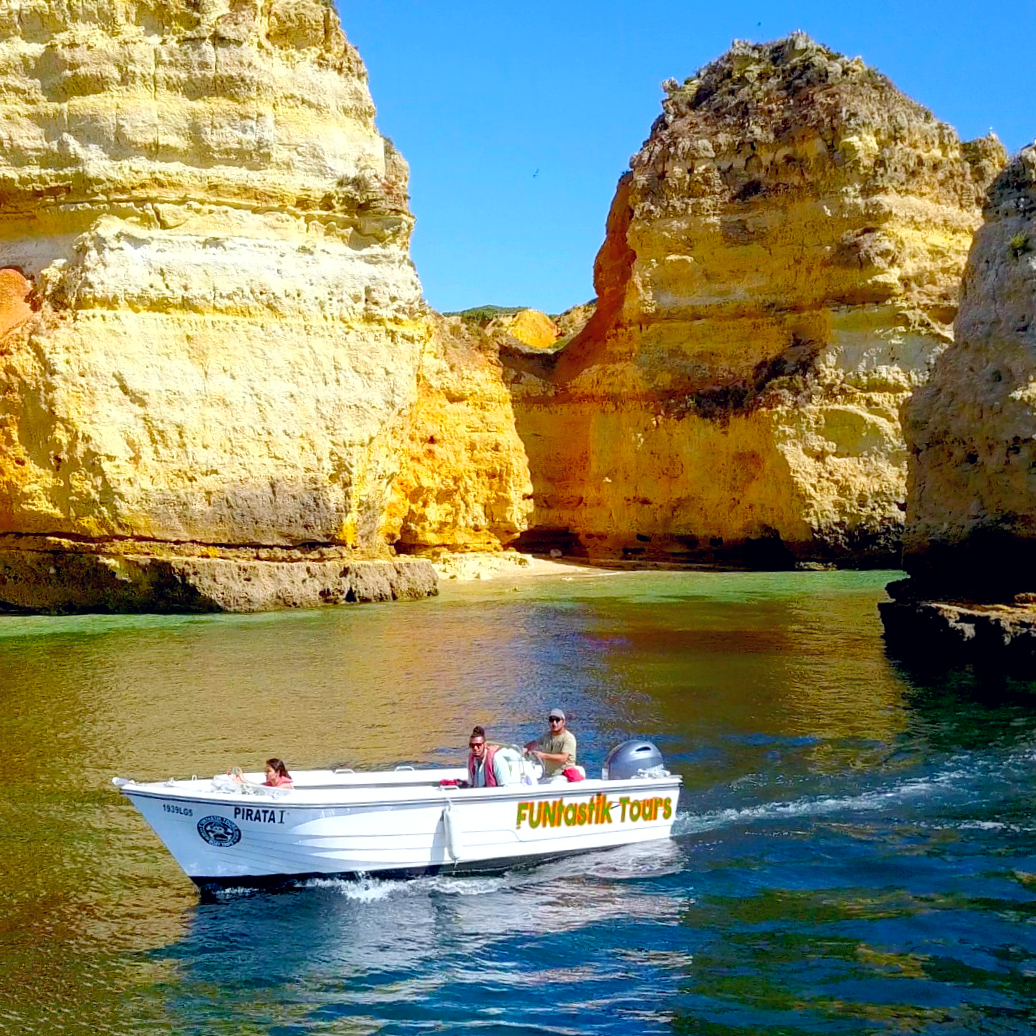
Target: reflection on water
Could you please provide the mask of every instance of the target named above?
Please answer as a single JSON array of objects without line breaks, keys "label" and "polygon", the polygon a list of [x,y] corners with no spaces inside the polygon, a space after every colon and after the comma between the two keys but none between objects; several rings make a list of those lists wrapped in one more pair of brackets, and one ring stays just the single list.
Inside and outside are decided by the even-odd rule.
[{"label": "reflection on water", "polygon": [[[683,857],[677,845],[665,845],[661,850],[638,846],[492,878],[432,878],[406,882],[311,882],[293,894],[229,896],[227,902],[196,907],[185,937],[151,956],[177,965],[176,982],[169,987],[168,1026],[179,1032],[211,1010],[215,1021],[229,1013],[260,1028],[279,1018],[304,1028],[333,1020],[373,1026],[377,1020],[435,1018],[461,1025],[507,1015],[499,996],[541,1000],[548,1014],[552,988],[575,983],[583,989],[584,1004],[613,997],[614,972],[630,973],[630,962],[611,964],[603,974],[596,955],[582,957],[578,947],[605,927],[678,926],[686,895],[666,877],[679,872]],[[644,989],[641,994],[661,1005],[663,989]],[[214,1005],[212,989],[232,992]]]},{"label": "reflection on water", "polygon": [[[0,1029],[44,1033],[377,1033],[405,1032],[742,1033],[1029,1032],[1036,975],[1036,868],[1031,774],[1036,757],[1032,687],[905,670],[884,656],[876,607],[888,573],[596,573],[521,583],[447,584],[437,601],[261,616],[0,618],[0,722],[7,780],[0,804]],[[230,764],[256,767],[273,753],[297,767],[461,762],[474,722],[502,741],[521,742],[539,734],[551,706],[564,706],[591,773],[618,741],[647,733],[686,780],[673,844],[610,852],[495,878],[314,884],[282,895],[236,895],[205,905],[130,805],[110,788],[112,774],[152,778],[221,772]]]}]

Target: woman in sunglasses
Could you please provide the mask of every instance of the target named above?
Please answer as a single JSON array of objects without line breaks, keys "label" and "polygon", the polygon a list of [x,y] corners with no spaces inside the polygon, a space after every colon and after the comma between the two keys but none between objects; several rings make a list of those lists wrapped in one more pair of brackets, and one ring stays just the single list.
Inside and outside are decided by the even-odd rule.
[{"label": "woman in sunglasses", "polygon": [[531,741],[525,747],[527,751],[542,761],[549,777],[560,775],[567,769],[576,765],[576,754],[577,748],[575,735],[567,730],[565,713],[560,709],[552,709],[548,716],[549,729],[546,735],[537,741]]}]

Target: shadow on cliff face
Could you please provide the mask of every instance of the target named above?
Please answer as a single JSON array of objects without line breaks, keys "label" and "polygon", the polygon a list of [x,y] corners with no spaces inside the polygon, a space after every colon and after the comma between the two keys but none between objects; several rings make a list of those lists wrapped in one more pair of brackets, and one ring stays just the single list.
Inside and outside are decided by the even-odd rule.
[{"label": "shadow on cliff face", "polygon": [[520,552],[544,555],[555,552],[564,557],[588,560],[598,564],[628,567],[717,568],[768,572],[790,571],[801,566],[793,552],[787,547],[775,530],[768,530],[758,537],[726,542],[719,538],[703,540],[693,535],[636,535],[631,543],[607,533],[576,533],[567,528],[550,528],[539,526],[522,532],[515,545]]},{"label": "shadow on cliff face", "polygon": [[803,544],[788,544],[773,527],[762,526],[757,535],[734,539],[698,536],[690,533],[638,534],[628,539],[619,534],[537,525],[523,532],[513,546],[520,552],[543,555],[556,551],[565,557],[590,560],[594,564],[650,568],[708,568],[770,572],[848,568],[861,570],[896,569],[899,564],[899,526],[863,532],[835,526],[828,530],[826,539]]},{"label": "shadow on cliff face", "polygon": [[977,527],[962,541],[951,543],[931,540],[922,551],[907,552],[903,566],[910,576],[912,596],[980,602],[1010,601],[1017,593],[1036,593],[1036,530],[1032,516],[1000,514],[996,523]]}]

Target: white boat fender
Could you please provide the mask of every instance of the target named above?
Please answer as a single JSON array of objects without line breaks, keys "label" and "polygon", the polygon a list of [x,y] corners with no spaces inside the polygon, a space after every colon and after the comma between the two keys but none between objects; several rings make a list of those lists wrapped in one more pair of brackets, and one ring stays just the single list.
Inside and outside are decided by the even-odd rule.
[{"label": "white boat fender", "polygon": [[444,827],[447,852],[454,861],[458,861],[463,851],[463,828],[457,812],[453,809],[452,802],[448,800],[442,815]]}]

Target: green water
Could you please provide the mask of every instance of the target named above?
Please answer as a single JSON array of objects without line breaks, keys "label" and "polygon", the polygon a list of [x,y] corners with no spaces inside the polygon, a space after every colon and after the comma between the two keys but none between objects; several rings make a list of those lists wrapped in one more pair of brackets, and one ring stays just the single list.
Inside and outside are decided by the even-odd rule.
[{"label": "green water", "polygon": [[[902,671],[884,655],[876,604],[893,573],[609,573],[578,571],[524,582],[446,583],[438,600],[259,616],[19,618],[0,619],[0,716],[6,788],[0,800],[0,1029],[44,1033],[127,1032],[211,1033],[495,1032],[492,1003],[506,1003],[509,1031],[638,1032],[1028,1032],[1033,989],[1032,802],[1027,783],[1036,736],[1028,686],[982,690],[968,674],[922,676]],[[642,874],[640,864],[502,881],[319,889],[206,905],[109,779],[207,775],[279,755],[297,768],[461,761],[474,722],[500,740],[520,742],[537,735],[551,706],[565,708],[589,770],[597,770],[612,745],[633,735],[649,735],[686,780],[673,856]],[[926,920],[911,937],[889,926],[931,913],[945,923],[965,913],[968,950],[934,949]],[[489,1006],[471,1009],[471,983],[482,984],[487,930],[511,977],[485,992]],[[620,981],[614,966],[635,940],[638,966]],[[530,982],[551,990],[549,1010],[529,999]],[[857,984],[840,985],[848,952]],[[568,980],[575,940],[582,972]],[[553,934],[529,920],[550,916]]]}]

